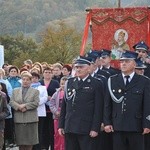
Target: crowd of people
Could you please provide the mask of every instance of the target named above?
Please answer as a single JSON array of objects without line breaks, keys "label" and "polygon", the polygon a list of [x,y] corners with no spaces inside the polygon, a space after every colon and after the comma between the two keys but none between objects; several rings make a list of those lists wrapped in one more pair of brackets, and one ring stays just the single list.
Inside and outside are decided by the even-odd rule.
[{"label": "crowd of people", "polygon": [[0,150],[4,150],[9,147],[19,146],[19,150],[48,150],[49,146],[53,150],[127,150],[149,150],[150,148],[150,93],[150,60],[148,56],[149,48],[145,42],[141,41],[136,44],[133,47],[135,51],[124,50],[119,60],[120,68],[115,68],[111,66],[111,51],[106,49],[89,51],[85,56],[80,56],[74,59],[72,64],[55,63],[50,65],[45,62],[40,63],[38,62],[33,63],[30,59],[24,61],[22,67],[18,69],[18,67],[13,65],[4,64],[0,70]]}]

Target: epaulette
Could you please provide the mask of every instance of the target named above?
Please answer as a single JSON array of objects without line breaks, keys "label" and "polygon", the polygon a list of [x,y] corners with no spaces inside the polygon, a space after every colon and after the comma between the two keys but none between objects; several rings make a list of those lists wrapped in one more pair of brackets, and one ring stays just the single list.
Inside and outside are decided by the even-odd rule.
[{"label": "epaulette", "polygon": [[68,81],[73,81],[77,80],[77,77],[72,77],[68,78]]},{"label": "epaulette", "polygon": [[77,77],[69,77],[68,80],[70,80],[75,78]]},{"label": "epaulette", "polygon": [[111,75],[110,78],[112,78],[118,76],[118,74],[114,74],[116,75]]},{"label": "epaulette", "polygon": [[145,78],[150,80],[150,78],[149,77],[144,75],[139,75]]},{"label": "epaulette", "polygon": [[100,81],[102,80],[102,79],[95,77],[93,78]]}]

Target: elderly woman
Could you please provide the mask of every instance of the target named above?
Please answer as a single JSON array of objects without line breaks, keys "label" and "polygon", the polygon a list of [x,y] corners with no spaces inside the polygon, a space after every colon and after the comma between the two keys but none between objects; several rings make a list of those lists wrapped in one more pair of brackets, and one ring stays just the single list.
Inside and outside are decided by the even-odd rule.
[{"label": "elderly woman", "polygon": [[31,150],[33,145],[37,144],[39,142],[38,139],[38,118],[37,109],[39,102],[39,92],[38,90],[31,87],[30,88],[32,77],[32,75],[28,72],[26,72],[21,75],[22,83],[22,87],[17,88],[13,90],[13,93],[10,102],[10,104],[14,110],[14,120],[15,126],[16,142],[18,146],[19,144],[19,150]]}]

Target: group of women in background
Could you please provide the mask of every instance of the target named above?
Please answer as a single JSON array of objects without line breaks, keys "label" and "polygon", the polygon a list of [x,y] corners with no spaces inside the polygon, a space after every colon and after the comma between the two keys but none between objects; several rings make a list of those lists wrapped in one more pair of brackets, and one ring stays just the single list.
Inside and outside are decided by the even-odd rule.
[{"label": "group of women in background", "polygon": [[[19,146],[19,150],[41,150],[43,149],[48,150],[50,146],[52,150],[64,150],[64,141],[63,137],[60,137],[57,131],[58,121],[62,100],[64,93],[64,85],[71,73],[72,68],[68,65],[63,66],[58,63],[54,64],[53,68],[47,64],[41,65],[40,63],[32,64],[26,62],[20,70],[15,66],[4,66],[3,64],[3,69],[0,69],[0,83],[1,87],[0,90],[4,92],[7,100],[7,107],[9,110],[9,115],[5,118],[4,141],[5,143],[3,147],[3,150],[7,147]],[[32,65],[32,67],[29,66]]]}]

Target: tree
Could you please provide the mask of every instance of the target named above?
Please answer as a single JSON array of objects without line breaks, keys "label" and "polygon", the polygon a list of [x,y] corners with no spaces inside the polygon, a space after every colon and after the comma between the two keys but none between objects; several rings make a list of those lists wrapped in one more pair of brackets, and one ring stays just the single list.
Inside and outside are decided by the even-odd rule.
[{"label": "tree", "polygon": [[75,58],[78,54],[79,56],[79,52],[81,44],[81,33],[79,33],[73,28],[68,26],[62,21],[60,21],[57,28],[57,26],[55,26],[55,29],[52,27],[51,26],[46,29],[42,34],[42,42],[40,51],[38,52],[37,59],[41,61],[46,61],[49,63],[55,63],[59,61],[59,62],[66,63],[71,63],[74,57]]},{"label": "tree", "polygon": [[18,61],[20,58],[20,56],[26,56],[28,55],[32,60],[32,56],[33,58],[37,50],[37,48],[38,48],[36,43],[33,39],[29,38],[25,38],[23,34],[21,33],[20,33],[15,36],[9,35],[1,36],[0,38],[0,42],[4,47],[4,53],[5,61],[9,63],[10,64],[15,64],[16,61],[17,63],[18,67],[19,66],[23,63]]}]

